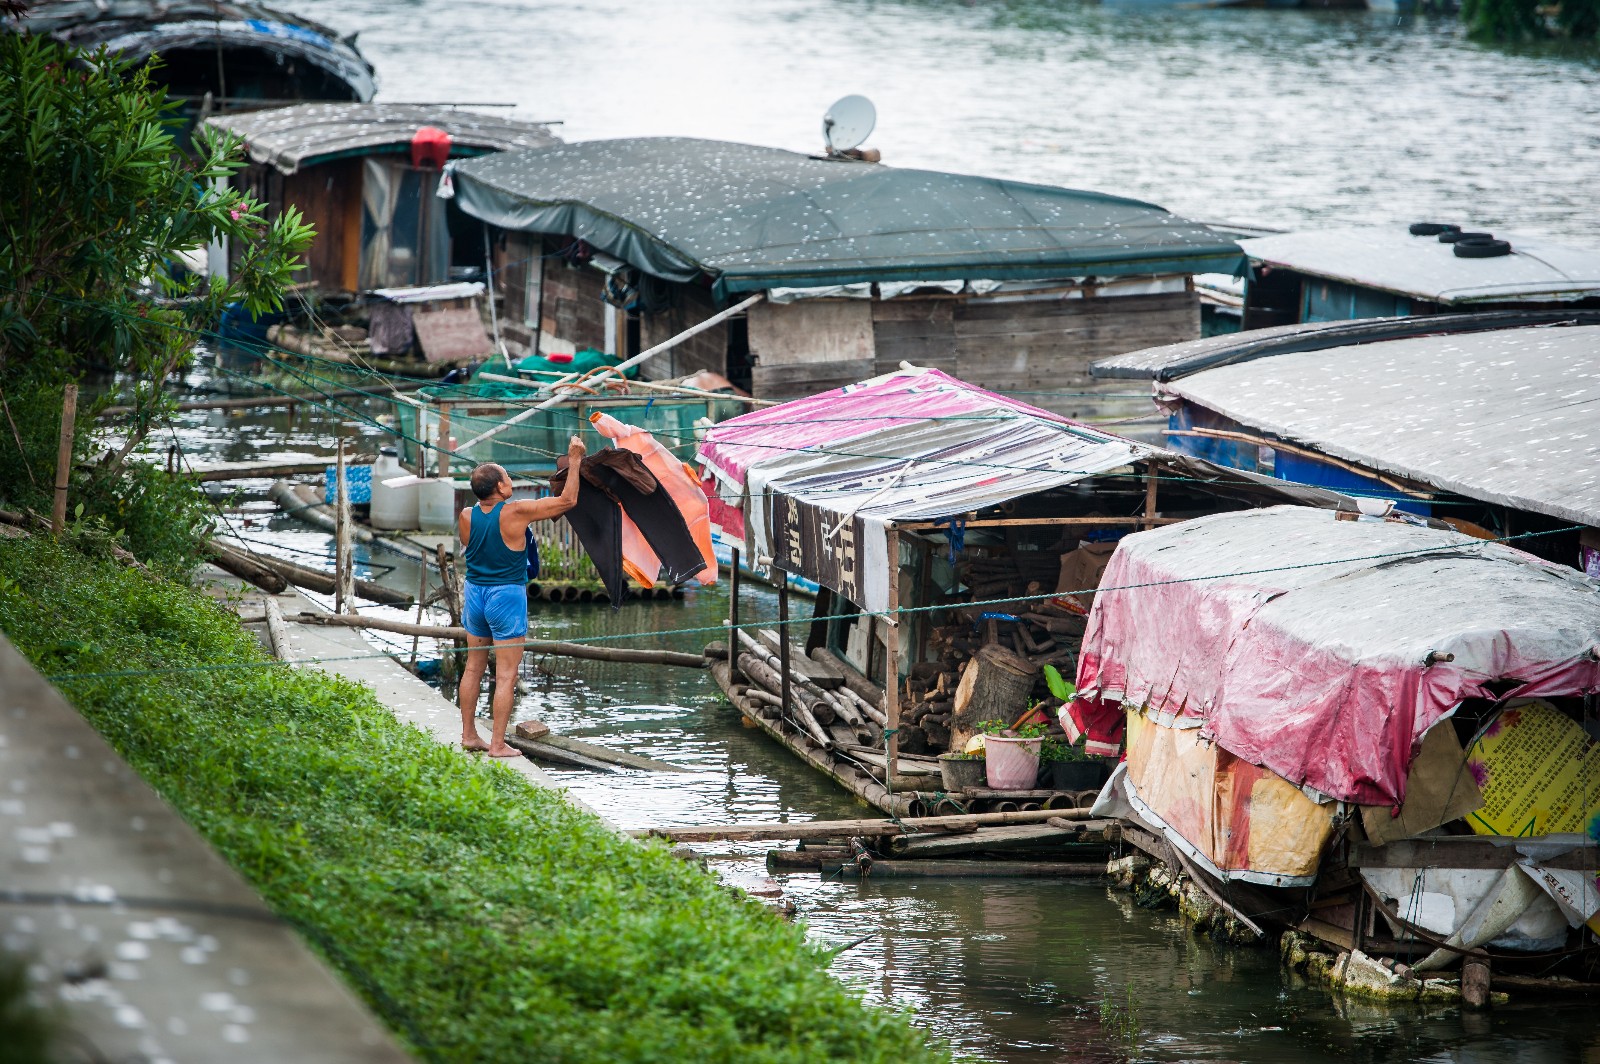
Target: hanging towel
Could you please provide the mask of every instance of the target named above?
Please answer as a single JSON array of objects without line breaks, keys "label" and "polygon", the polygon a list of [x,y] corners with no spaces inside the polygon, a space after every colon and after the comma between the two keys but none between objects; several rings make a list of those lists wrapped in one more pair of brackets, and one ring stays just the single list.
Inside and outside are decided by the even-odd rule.
[{"label": "hanging towel", "polygon": [[717,580],[717,563],[712,542],[708,499],[693,473],[647,431],[621,422],[606,413],[596,412],[589,417],[597,431],[614,441],[615,446],[639,455],[648,469],[666,489],[683,518],[705,565],[696,578],[703,585],[714,585]]}]

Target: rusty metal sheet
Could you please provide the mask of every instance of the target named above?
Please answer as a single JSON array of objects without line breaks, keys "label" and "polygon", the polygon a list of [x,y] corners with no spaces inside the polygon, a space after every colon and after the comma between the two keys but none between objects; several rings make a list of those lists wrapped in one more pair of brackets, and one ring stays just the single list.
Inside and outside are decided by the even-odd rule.
[{"label": "rusty metal sheet", "polygon": [[475,307],[451,308],[414,313],[413,326],[427,361],[431,363],[470,359],[486,356],[492,352],[493,347]]}]

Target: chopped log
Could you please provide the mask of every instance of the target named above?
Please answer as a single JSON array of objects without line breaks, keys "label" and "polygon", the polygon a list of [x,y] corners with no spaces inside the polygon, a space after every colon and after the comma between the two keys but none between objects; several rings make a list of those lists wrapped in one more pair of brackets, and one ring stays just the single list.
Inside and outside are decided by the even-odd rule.
[{"label": "chopped log", "polygon": [[825,865],[835,865],[852,859],[852,852],[849,847],[819,847],[797,850],[775,849],[769,850],[766,856],[767,871],[772,872],[787,870],[819,870]]},{"label": "chopped log", "polygon": [[930,748],[942,750],[949,750],[952,736],[948,715],[930,714],[920,720],[919,725],[926,736]]},{"label": "chopped log", "polygon": [[1490,961],[1487,953],[1478,950],[1464,958],[1461,980],[1462,1002],[1470,1008],[1479,1009],[1485,1008],[1489,1004],[1491,983],[1492,979]]},{"label": "chopped log", "polygon": [[928,751],[929,745],[926,733],[918,726],[911,724],[902,724],[898,733],[898,750],[910,754],[923,754]]},{"label": "chopped log", "polygon": [[[827,733],[813,706],[808,703],[804,692],[792,684],[793,704],[779,707],[780,711],[788,715],[801,730],[825,750],[830,749],[835,745],[834,740]],[[781,687],[781,678],[776,670],[769,662],[751,653],[741,653],[737,660],[737,666],[743,675],[769,688]]]},{"label": "chopped log", "polygon": [[251,552],[235,549],[212,538],[204,545],[206,556],[221,568],[272,594],[278,594],[288,589],[289,582],[284,575],[261,561],[259,556]]},{"label": "chopped log", "polygon": [[873,819],[814,821],[786,823],[710,825],[643,829],[632,832],[635,836],[670,838],[681,842],[754,841],[793,839],[886,836],[932,831],[969,832],[988,825],[1044,823],[1050,818],[1089,819],[1088,809],[1072,809],[918,817],[903,817],[899,820]]},{"label": "chopped log", "polygon": [[[841,687],[844,682],[843,673],[836,668],[828,669],[825,665],[805,656],[798,647],[790,647],[790,661],[792,673],[822,691]],[[777,632],[767,629],[760,629],[757,634],[762,646],[777,658],[781,641]]]},{"label": "chopped log", "polygon": [[273,596],[267,596],[264,600],[264,611],[270,648],[275,657],[286,662],[294,661],[285,623],[278,601]]},{"label": "chopped log", "polygon": [[979,723],[990,720],[1012,721],[1027,708],[1038,668],[1024,657],[1002,647],[990,645],[983,648],[965,667],[955,695],[950,730],[950,749],[961,749],[977,733]]},{"label": "chopped log", "polygon": [[880,727],[887,727],[887,717],[879,707],[880,703],[874,703],[870,702],[854,689],[848,686],[839,691],[844,697],[852,701],[865,717]]},{"label": "chopped log", "polygon": [[728,647],[726,643],[719,641],[714,641],[707,644],[703,652],[706,658],[712,660],[728,660]]},{"label": "chopped log", "polygon": [[[1103,877],[1106,873],[1106,862],[1027,861],[985,860],[933,860],[873,861],[868,877],[909,878],[1066,878],[1089,879]],[[845,878],[862,878],[862,873],[853,862],[842,862],[835,868],[822,868],[823,875],[839,875]]]}]

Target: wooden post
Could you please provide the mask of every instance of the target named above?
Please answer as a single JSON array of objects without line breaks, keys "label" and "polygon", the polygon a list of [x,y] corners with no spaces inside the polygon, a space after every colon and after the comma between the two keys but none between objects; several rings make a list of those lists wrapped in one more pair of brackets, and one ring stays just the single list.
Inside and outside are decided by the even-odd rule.
[{"label": "wooden post", "polygon": [[438,455],[437,468],[437,475],[442,478],[449,476],[449,429],[451,417],[449,406],[441,403],[440,408],[440,417],[436,443]]},{"label": "wooden post", "polygon": [[786,716],[794,712],[791,702],[792,688],[790,654],[789,617],[789,595],[788,574],[774,562],[772,567],[778,578],[778,623],[781,713]]},{"label": "wooden post", "polygon": [[59,536],[65,527],[72,457],[78,387],[75,383],[67,383],[64,391],[55,482],[52,524],[52,534]]},{"label": "wooden post", "polygon": [[1144,516],[1145,520],[1143,527],[1147,529],[1155,527],[1153,520],[1157,515],[1156,507],[1159,465],[1153,460],[1147,459],[1147,464]]},{"label": "wooden post", "polygon": [[[423,620],[427,589],[427,568],[426,563],[422,561],[419,565],[419,585],[416,608],[416,622],[419,626]],[[419,646],[420,634],[414,634],[410,657],[410,670],[415,674]]]},{"label": "wooden post", "polygon": [[728,641],[731,678],[737,683],[741,676],[738,664],[739,601],[741,582],[740,565],[741,553],[739,549],[734,547],[731,551],[730,574],[730,604]]},{"label": "wooden post", "polygon": [[899,660],[900,647],[899,608],[899,532],[891,525],[887,532],[887,551],[889,575],[885,638],[885,654],[884,711],[887,719],[885,747],[886,753],[886,778],[891,779],[897,775],[898,753],[898,730],[900,726],[900,701]]},{"label": "wooden post", "polygon": [[354,600],[355,594],[352,549],[352,531],[353,523],[350,506],[345,449],[345,442],[341,437],[336,457],[336,469],[335,590],[335,612],[340,614],[354,612]]}]

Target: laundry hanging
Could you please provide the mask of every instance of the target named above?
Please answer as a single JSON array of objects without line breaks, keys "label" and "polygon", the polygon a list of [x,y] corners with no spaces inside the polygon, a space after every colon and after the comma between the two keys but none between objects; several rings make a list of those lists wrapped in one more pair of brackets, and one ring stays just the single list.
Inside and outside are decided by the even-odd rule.
[{"label": "laundry hanging", "polygon": [[[634,452],[610,447],[584,458],[577,506],[566,516],[598,569],[615,608],[620,604],[627,576],[649,587],[660,574],[673,585],[697,576],[707,565],[671,495]],[[551,482],[554,491],[564,489],[567,464],[563,457]]]},{"label": "laundry hanging", "polygon": [[594,412],[589,418],[596,430],[613,441],[615,446],[638,454],[657,479],[666,489],[686,523],[705,565],[696,578],[701,585],[710,586],[717,582],[717,563],[712,542],[708,500],[693,471],[653,437],[648,431],[626,424],[603,412]]}]

